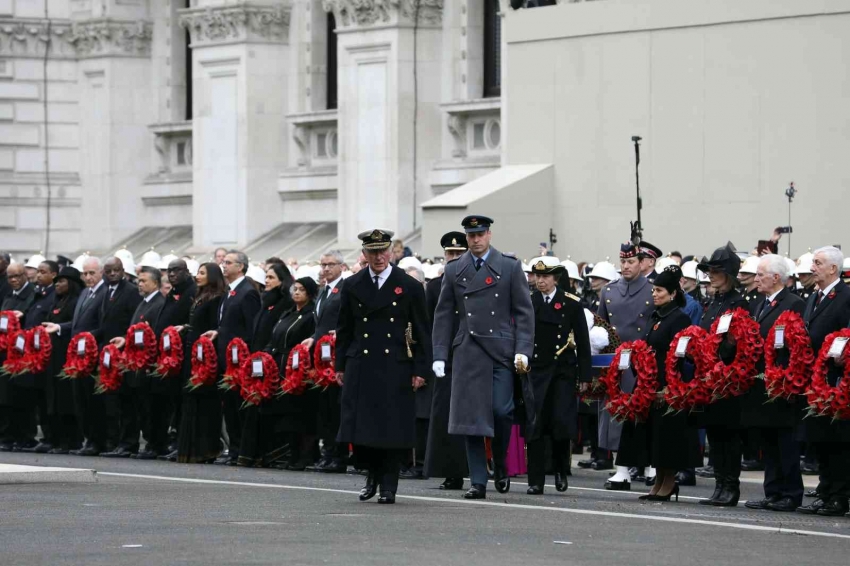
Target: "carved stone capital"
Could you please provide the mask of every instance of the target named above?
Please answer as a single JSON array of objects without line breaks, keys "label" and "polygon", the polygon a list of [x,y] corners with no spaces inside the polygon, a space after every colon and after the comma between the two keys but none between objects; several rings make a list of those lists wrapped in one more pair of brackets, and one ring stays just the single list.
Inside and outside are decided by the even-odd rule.
[{"label": "carved stone capital", "polygon": [[255,5],[246,2],[242,4],[180,10],[180,24],[189,30],[193,46],[248,42],[253,43],[288,43],[291,7],[287,2],[271,6],[265,5]]},{"label": "carved stone capital", "polygon": [[0,57],[24,58],[33,57],[43,57],[47,49],[51,58],[74,58],[76,54],[72,45],[69,40],[71,33],[71,23],[66,21],[62,22],[52,21],[49,26],[47,20],[23,19],[13,19],[1,18],[0,23]]},{"label": "carved stone capital", "polygon": [[92,58],[112,56],[150,58],[153,34],[153,24],[148,21],[121,21],[109,19],[95,19],[76,23],[72,25],[69,41],[74,47],[78,58]]},{"label": "carved stone capital", "polygon": [[326,11],[334,13],[338,29],[352,29],[379,26],[383,27],[396,26],[411,27],[415,23],[421,27],[439,27],[442,23],[442,19],[444,0],[323,0],[323,7]]}]

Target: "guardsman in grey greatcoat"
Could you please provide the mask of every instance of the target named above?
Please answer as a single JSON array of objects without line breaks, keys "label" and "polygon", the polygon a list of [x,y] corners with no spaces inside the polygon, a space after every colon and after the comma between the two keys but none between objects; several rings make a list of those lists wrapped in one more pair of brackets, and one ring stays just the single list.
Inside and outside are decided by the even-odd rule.
[{"label": "guardsman in grey greatcoat", "polygon": [[[501,494],[509,490],[510,482],[506,472],[505,461],[514,412],[514,380],[516,371],[526,371],[533,352],[534,336],[534,314],[526,278],[520,262],[490,246],[492,218],[474,215],[465,217],[462,224],[466,231],[469,251],[446,265],[433,327],[434,373],[439,378],[445,376],[445,364],[453,355],[453,375],[449,427],[449,433],[465,436],[468,463],[473,487],[463,495],[467,499],[484,499],[486,495],[487,473],[484,437],[493,437],[495,487]],[[461,318],[456,335],[453,330],[456,315]]]},{"label": "guardsman in grey greatcoat", "polygon": [[[603,287],[600,296],[600,305],[597,315],[610,324],[623,342],[632,341],[644,338],[648,332],[651,316],[654,310],[652,295],[652,284],[641,274],[640,265],[643,254],[643,250],[629,242],[621,245],[620,256],[621,278]],[[622,424],[614,421],[604,407],[600,409],[599,422],[599,447],[604,450],[618,451],[622,428]],[[617,465],[616,472],[605,484],[606,489],[621,490],[630,490],[630,477],[628,468]],[[635,377],[631,371],[624,371],[621,384],[624,391],[631,391],[635,384]]]}]

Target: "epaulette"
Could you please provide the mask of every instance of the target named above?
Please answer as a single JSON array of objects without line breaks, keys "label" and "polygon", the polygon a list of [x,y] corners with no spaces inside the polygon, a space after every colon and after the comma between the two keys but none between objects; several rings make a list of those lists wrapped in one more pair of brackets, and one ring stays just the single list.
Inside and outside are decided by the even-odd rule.
[{"label": "epaulette", "polygon": [[569,298],[577,302],[580,302],[580,298],[577,296],[568,292],[563,293]]},{"label": "epaulette", "polygon": [[518,260],[518,258],[514,255],[510,255],[512,254],[502,252],[502,256],[506,258],[509,258],[513,260]]}]

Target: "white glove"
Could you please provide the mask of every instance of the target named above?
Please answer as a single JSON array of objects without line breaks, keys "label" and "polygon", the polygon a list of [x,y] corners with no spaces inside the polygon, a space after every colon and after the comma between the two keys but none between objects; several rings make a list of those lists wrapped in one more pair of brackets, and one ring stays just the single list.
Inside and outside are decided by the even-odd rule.
[{"label": "white glove", "polygon": [[433,361],[432,369],[437,378],[442,378],[446,376],[445,369],[445,361]]},{"label": "white glove", "polygon": [[516,354],[514,360],[515,367],[519,370],[525,368],[527,371],[528,367],[528,359],[526,355],[520,354]]},{"label": "white glove", "polygon": [[608,347],[610,342],[608,333],[603,327],[594,327],[589,331],[589,336],[591,347],[591,352],[593,355],[597,355],[603,350]]}]

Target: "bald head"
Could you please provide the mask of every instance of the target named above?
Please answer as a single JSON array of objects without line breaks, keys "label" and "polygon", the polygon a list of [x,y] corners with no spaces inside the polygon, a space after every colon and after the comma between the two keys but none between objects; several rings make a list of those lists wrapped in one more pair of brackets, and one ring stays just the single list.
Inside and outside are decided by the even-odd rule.
[{"label": "bald head", "polygon": [[112,257],[107,260],[104,265],[104,273],[107,283],[113,286],[123,280],[125,275],[123,265],[120,259],[116,257]]},{"label": "bald head", "polygon": [[181,259],[175,259],[168,264],[167,271],[168,280],[171,285],[175,287],[181,285],[187,281],[190,276],[186,262]]},{"label": "bald head", "polygon": [[21,264],[18,263],[9,265],[6,272],[9,284],[12,289],[16,291],[20,290],[28,280],[26,274],[24,266]]}]

